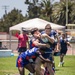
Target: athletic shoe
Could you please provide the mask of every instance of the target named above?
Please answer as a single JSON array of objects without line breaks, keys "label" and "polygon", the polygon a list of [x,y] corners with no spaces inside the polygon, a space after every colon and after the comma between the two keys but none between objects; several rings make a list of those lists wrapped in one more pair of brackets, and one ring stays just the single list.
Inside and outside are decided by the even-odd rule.
[{"label": "athletic shoe", "polygon": [[65,62],[60,62],[62,63],[59,63],[58,67],[63,67],[64,63]]},{"label": "athletic shoe", "polygon": [[60,62],[58,66],[58,67],[62,67],[62,63]]},{"label": "athletic shoe", "polygon": [[61,67],[60,62],[58,66],[59,67]]},{"label": "athletic shoe", "polygon": [[64,66],[64,62],[62,62],[62,68]]}]

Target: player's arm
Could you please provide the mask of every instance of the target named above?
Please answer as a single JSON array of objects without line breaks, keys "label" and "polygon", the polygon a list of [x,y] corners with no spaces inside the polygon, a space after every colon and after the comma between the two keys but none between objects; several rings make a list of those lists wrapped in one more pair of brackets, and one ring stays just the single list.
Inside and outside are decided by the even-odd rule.
[{"label": "player's arm", "polygon": [[71,47],[71,46],[70,42],[67,42],[67,45]]},{"label": "player's arm", "polygon": [[40,47],[41,46],[50,48],[50,45],[49,44],[39,43],[39,42],[38,38],[37,40],[33,41],[33,44],[36,46]]},{"label": "player's arm", "polygon": [[55,42],[54,39],[53,39],[49,36],[47,34],[47,36],[49,40],[52,44]]},{"label": "player's arm", "polygon": [[53,62],[48,59],[45,59],[40,53],[39,57],[44,61],[47,62],[51,63]]},{"label": "player's arm", "polygon": [[18,43],[17,50],[19,48],[20,38],[20,34],[18,37]]},{"label": "player's arm", "polygon": [[30,49],[29,42],[29,40],[26,41],[27,49]]},{"label": "player's arm", "polygon": [[30,49],[29,42],[29,38],[27,34],[26,37],[26,41],[27,49]]},{"label": "player's arm", "polygon": [[49,36],[50,35],[44,34],[40,36],[42,37],[46,38],[45,37],[53,44],[54,43],[54,39]]},{"label": "player's arm", "polygon": [[43,61],[46,62],[53,63],[48,59],[46,59],[42,56],[40,51],[38,51],[36,52]]}]

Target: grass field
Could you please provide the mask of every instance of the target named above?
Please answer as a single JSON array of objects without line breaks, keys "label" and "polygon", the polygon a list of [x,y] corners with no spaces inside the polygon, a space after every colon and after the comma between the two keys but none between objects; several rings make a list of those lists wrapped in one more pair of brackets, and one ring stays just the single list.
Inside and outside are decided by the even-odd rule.
[{"label": "grass field", "polygon": [[[16,67],[15,68],[16,62],[16,58],[18,57],[14,56],[11,56],[13,57],[0,57],[0,75],[18,75],[18,71]],[[59,62],[59,56],[56,56],[55,59],[56,70],[56,74],[54,75],[75,75],[75,56],[65,56],[65,62],[64,67],[57,67]],[[26,74],[24,75],[28,75],[28,71],[26,69]]]}]

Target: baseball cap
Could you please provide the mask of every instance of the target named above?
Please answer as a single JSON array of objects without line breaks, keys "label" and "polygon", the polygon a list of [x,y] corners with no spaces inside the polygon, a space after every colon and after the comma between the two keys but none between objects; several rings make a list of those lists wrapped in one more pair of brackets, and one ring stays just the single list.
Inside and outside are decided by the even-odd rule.
[{"label": "baseball cap", "polygon": [[22,28],[23,33],[24,32],[26,32],[28,31],[24,28]]}]

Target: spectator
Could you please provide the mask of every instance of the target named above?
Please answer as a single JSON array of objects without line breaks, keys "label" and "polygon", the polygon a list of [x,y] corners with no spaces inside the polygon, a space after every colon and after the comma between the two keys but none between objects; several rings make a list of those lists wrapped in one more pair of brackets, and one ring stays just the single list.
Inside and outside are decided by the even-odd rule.
[{"label": "spectator", "polygon": [[21,33],[18,37],[18,51],[20,55],[21,53],[26,51],[27,49],[28,46],[29,48],[28,36],[27,35],[27,31],[24,29],[22,29],[22,35]]}]

